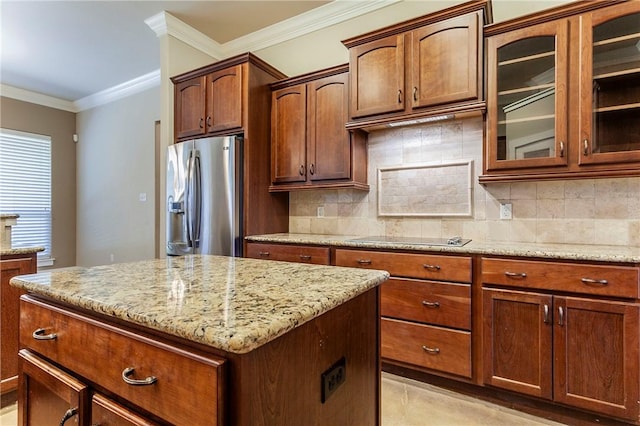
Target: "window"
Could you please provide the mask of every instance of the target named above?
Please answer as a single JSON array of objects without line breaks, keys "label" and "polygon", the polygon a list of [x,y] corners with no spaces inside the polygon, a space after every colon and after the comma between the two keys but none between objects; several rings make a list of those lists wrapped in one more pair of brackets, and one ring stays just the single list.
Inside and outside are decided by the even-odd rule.
[{"label": "window", "polygon": [[12,228],[12,244],[13,248],[41,246],[45,248],[44,252],[38,253],[38,266],[48,266],[53,264],[51,249],[51,137],[5,129],[0,129],[0,214],[19,214],[18,224]]}]

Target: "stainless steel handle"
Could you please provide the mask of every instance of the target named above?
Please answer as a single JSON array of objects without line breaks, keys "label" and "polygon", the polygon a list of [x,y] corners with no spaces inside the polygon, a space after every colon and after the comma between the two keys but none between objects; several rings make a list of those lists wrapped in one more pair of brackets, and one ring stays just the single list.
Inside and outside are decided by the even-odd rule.
[{"label": "stainless steel handle", "polygon": [[587,284],[592,284],[603,285],[608,285],[608,280],[604,279],[595,279],[585,278],[581,278],[581,282]]},{"label": "stainless steel handle", "polygon": [[270,252],[266,251],[260,251],[259,254],[259,256],[263,257],[267,257],[270,256]]},{"label": "stainless steel handle", "polygon": [[305,167],[304,165],[300,165],[299,172],[299,173],[302,177],[305,173]]},{"label": "stainless steel handle", "polygon": [[588,139],[584,139],[583,142],[583,155],[586,156],[589,154],[589,144]]},{"label": "stainless steel handle", "polygon": [[46,335],[44,334],[45,330],[44,328],[38,328],[32,333],[32,337],[37,340],[53,340],[57,338],[57,334],[55,333],[51,333]]},{"label": "stainless steel handle", "polygon": [[442,268],[438,265],[435,265],[423,264],[423,268],[424,268],[431,271],[438,271]]},{"label": "stainless steel handle", "polygon": [[558,307],[558,315],[559,313],[558,325],[563,326],[564,324],[564,310],[562,307]]},{"label": "stainless steel handle", "polygon": [[504,274],[508,277],[511,278],[518,279],[522,279],[527,277],[527,274],[525,273],[519,273],[506,271]]},{"label": "stainless steel handle", "polygon": [[195,197],[195,205],[193,214],[194,232],[194,247],[198,248],[201,239],[202,217],[201,215],[202,211],[202,178],[201,165],[199,153],[196,152],[194,162],[195,167],[194,174],[194,185],[195,189],[194,193]]},{"label": "stainless steel handle", "polygon": [[398,103],[401,103],[402,101],[402,91],[400,88],[398,91]]},{"label": "stainless steel handle", "polygon": [[157,378],[154,376],[149,376],[144,379],[132,379],[128,377],[134,373],[135,369],[131,367],[128,367],[123,370],[122,375],[122,380],[126,383],[130,385],[139,386],[151,385],[157,382]]},{"label": "stainless steel handle", "polygon": [[560,156],[561,158],[564,157],[564,142],[562,141],[560,141]]},{"label": "stainless steel handle", "polygon": [[313,163],[311,165],[310,163],[309,169],[309,173],[312,175],[314,175],[315,171],[315,167]]},{"label": "stainless steel handle", "polygon": [[59,424],[61,426],[62,426],[70,419],[78,413],[78,407],[74,407],[67,410],[61,420]]},{"label": "stainless steel handle", "polygon": [[300,254],[299,257],[301,260],[309,260],[311,259],[311,255],[308,255]]},{"label": "stainless steel handle", "polygon": [[200,162],[198,153],[195,149],[190,152],[187,168],[187,181],[185,198],[186,208],[187,239],[189,247],[197,248],[199,245],[201,216],[200,218],[201,200],[201,183]]},{"label": "stainless steel handle", "polygon": [[369,259],[361,259],[357,260],[357,263],[361,265],[371,265],[372,263],[373,262]]},{"label": "stainless steel handle", "polygon": [[439,354],[440,350],[439,348],[431,348],[424,345],[422,345],[422,349],[426,352],[430,354],[436,355]]},{"label": "stainless steel handle", "polygon": [[439,302],[431,302],[424,300],[423,299],[422,304],[423,306],[431,308],[439,308],[440,304]]},{"label": "stainless steel handle", "polygon": [[550,323],[549,322],[549,305],[545,304],[543,308],[544,310],[543,322],[546,324]]},{"label": "stainless steel handle", "polygon": [[417,97],[418,88],[416,87],[414,87],[413,90],[413,100],[416,101],[418,100]]}]

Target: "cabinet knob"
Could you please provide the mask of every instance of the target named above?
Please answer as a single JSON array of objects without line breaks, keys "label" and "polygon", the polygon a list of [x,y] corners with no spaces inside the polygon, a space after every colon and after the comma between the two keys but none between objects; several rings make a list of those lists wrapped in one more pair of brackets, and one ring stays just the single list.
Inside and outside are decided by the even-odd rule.
[{"label": "cabinet knob", "polygon": [[315,171],[315,168],[314,163],[311,163],[309,167],[309,173],[312,175],[314,175]]},{"label": "cabinet knob", "polygon": [[424,300],[423,299],[422,304],[423,306],[431,308],[439,308],[440,304],[439,302],[431,302]]},{"label": "cabinet knob", "polygon": [[63,416],[59,424],[61,426],[62,426],[70,419],[76,415],[77,415],[78,411],[78,407],[74,407],[67,410]]},{"label": "cabinet knob", "polygon": [[423,264],[423,268],[424,268],[430,271],[438,271],[442,268],[438,265]]},{"label": "cabinet knob", "polygon": [[416,88],[415,86],[413,89],[413,100],[417,102],[418,100],[417,96],[418,90],[417,86]]},{"label": "cabinet knob", "polygon": [[400,88],[398,91],[398,103],[402,103],[402,91]]},{"label": "cabinet knob", "polygon": [[549,305],[545,304],[544,307],[544,313],[543,322],[546,324],[550,323],[549,322]]},{"label": "cabinet knob", "polygon": [[592,284],[601,285],[603,286],[608,285],[608,280],[604,279],[597,279],[585,278],[581,278],[581,282],[585,284]]},{"label": "cabinet knob", "polygon": [[564,310],[562,306],[558,307],[558,315],[559,313],[558,324],[559,326],[563,326],[564,324]]},{"label": "cabinet knob", "polygon": [[267,257],[270,256],[270,252],[266,251],[260,251],[259,254],[259,256],[263,257]]},{"label": "cabinet knob", "polygon": [[204,119],[202,118],[200,118],[199,123],[199,127],[200,129],[204,128]]},{"label": "cabinet knob", "polygon": [[122,380],[126,383],[130,385],[138,386],[142,386],[151,385],[157,382],[157,378],[154,376],[149,376],[144,379],[132,379],[128,377],[134,373],[135,369],[131,367],[128,367],[123,370],[122,375]]},{"label": "cabinet knob", "polygon": [[561,158],[564,157],[564,142],[562,141],[560,141],[560,153],[559,155]]},{"label": "cabinet knob", "polygon": [[212,126],[212,122],[211,124],[212,117],[210,116],[208,116],[207,119],[207,126],[210,127]]},{"label": "cabinet knob", "polygon": [[45,330],[44,328],[38,328],[32,333],[32,337],[37,340],[53,340],[57,338],[57,334],[55,333],[51,333],[46,335],[44,334]]},{"label": "cabinet knob", "polygon": [[589,155],[589,144],[588,139],[584,139],[583,142],[583,155],[585,156]]},{"label": "cabinet knob", "polygon": [[525,273],[519,273],[506,271],[504,274],[508,277],[510,278],[519,279],[523,279],[527,277],[527,274]]},{"label": "cabinet knob", "polygon": [[361,265],[371,265],[372,263],[373,262],[369,259],[361,259],[357,260],[357,263]]},{"label": "cabinet knob", "polygon": [[424,345],[423,344],[422,349],[429,354],[436,355],[440,353],[440,349],[436,347],[437,348],[431,348]]},{"label": "cabinet knob", "polygon": [[300,165],[299,172],[300,175],[303,176],[304,176],[305,172],[305,167],[304,165]]},{"label": "cabinet knob", "polygon": [[299,257],[302,260],[311,260],[311,255],[308,255],[300,254]]}]

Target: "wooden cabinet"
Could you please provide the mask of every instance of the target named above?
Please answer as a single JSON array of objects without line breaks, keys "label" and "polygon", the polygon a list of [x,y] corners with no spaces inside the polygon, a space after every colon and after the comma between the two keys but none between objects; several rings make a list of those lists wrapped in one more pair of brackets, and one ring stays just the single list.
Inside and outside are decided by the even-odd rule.
[{"label": "wooden cabinet", "polygon": [[381,354],[384,361],[430,371],[468,378],[472,378],[471,345],[471,257],[358,250],[335,249],[335,265],[388,270],[393,277],[381,285]]},{"label": "wooden cabinet", "polygon": [[[206,356],[185,348],[151,339],[70,311],[47,305],[35,299],[25,296],[21,300],[20,340],[27,353],[33,353],[71,372],[73,377],[81,378],[93,388],[106,390],[132,409],[136,409],[173,424],[224,424],[225,376],[224,360],[213,356]],[[29,370],[24,370],[20,377],[27,377],[21,392],[21,398],[30,399]],[[197,410],[192,409],[192,395],[205,395],[206,401],[198,406]],[[43,407],[35,398],[24,416],[30,416],[32,412],[37,412]],[[102,363],[95,361],[103,358],[105,354],[109,354],[108,360]],[[29,368],[30,363],[23,363],[23,368]],[[43,379],[37,377],[39,383],[50,379]],[[89,403],[88,399],[80,405]]]},{"label": "wooden cabinet", "polygon": [[395,121],[406,120],[420,122],[420,118],[466,111],[478,111],[484,109],[482,85],[482,29],[485,19],[491,20],[486,1],[474,1],[344,41],[345,46],[349,48],[351,77],[350,114],[349,128],[382,126]]},{"label": "wooden cabinet", "polygon": [[290,244],[273,244],[249,242],[246,246],[247,248],[245,257],[252,258],[304,263],[330,265],[330,248],[324,247]]},{"label": "wooden cabinet", "polygon": [[227,68],[211,72],[205,75],[195,77],[175,83],[175,135],[177,140],[196,137],[223,131],[228,131],[242,128],[242,106],[243,96],[242,65],[235,65]]},{"label": "wooden cabinet", "polygon": [[271,161],[272,184],[270,191],[286,191],[306,188],[349,187],[368,190],[367,178],[366,136],[357,131],[349,131],[345,129],[348,107],[348,66],[344,65],[272,84]]},{"label": "wooden cabinet", "polygon": [[[485,384],[547,399],[614,417],[637,421],[639,413],[638,404],[640,372],[637,360],[640,355],[638,336],[640,305],[636,302],[638,277],[629,274],[629,267],[616,272],[616,266],[600,270],[597,276],[590,275],[589,265],[571,264],[559,264],[560,271],[557,275],[551,262],[502,265],[502,279],[494,279],[497,275],[497,264],[489,264],[485,275],[484,264],[497,259],[482,259],[483,308],[484,380]],[[593,297],[601,288],[634,288],[635,292],[627,296],[628,302]],[[564,277],[563,270],[568,273],[567,282],[575,281],[576,286],[567,288],[561,280],[554,282],[554,277]],[[529,291],[530,288],[549,289],[550,291]],[[530,282],[528,288],[520,282]],[[572,295],[566,292],[586,293]]]},{"label": "wooden cabinet", "polygon": [[640,3],[631,1],[616,4],[605,1],[569,5],[544,14],[487,27],[487,132],[483,182],[506,180],[541,179],[639,175],[640,171],[640,126],[637,117],[640,111],[640,53],[634,46],[640,42]]},{"label": "wooden cabinet", "polygon": [[5,255],[0,258],[0,292],[1,308],[0,312],[1,342],[1,352],[0,368],[1,374],[0,393],[4,394],[17,390],[18,380],[19,318],[19,298],[25,292],[11,286],[9,282],[12,277],[25,274],[35,273],[37,268],[36,252],[30,254],[20,255]]},{"label": "wooden cabinet", "polygon": [[244,236],[249,235],[283,232],[288,231],[288,194],[273,194],[269,192],[271,177],[269,158],[270,154],[270,121],[271,99],[270,83],[283,79],[285,75],[252,54],[248,53],[230,58],[172,77],[175,95],[174,103],[175,141],[194,138],[229,135],[242,135],[243,205],[242,231]]}]

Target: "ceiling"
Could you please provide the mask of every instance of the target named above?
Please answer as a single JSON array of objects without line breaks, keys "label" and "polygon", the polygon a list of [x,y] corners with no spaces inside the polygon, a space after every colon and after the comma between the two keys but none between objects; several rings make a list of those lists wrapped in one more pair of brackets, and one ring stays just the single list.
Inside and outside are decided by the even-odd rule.
[{"label": "ceiling", "polygon": [[[313,10],[321,20],[323,11],[332,6],[330,1],[301,0],[295,1],[141,1],[81,1],[77,0],[57,1],[0,0],[0,84],[9,86],[67,101],[75,101],[153,72],[160,68],[160,48],[157,36],[145,20],[163,11],[167,12],[217,42],[223,44]],[[549,7],[567,0],[493,0],[494,22],[511,18],[533,10]],[[398,0],[374,0],[383,4],[392,4]],[[442,1],[428,0],[406,0],[411,1],[431,1],[440,8]],[[354,0],[336,0],[342,3]],[[451,0],[451,4],[463,3]]]}]

